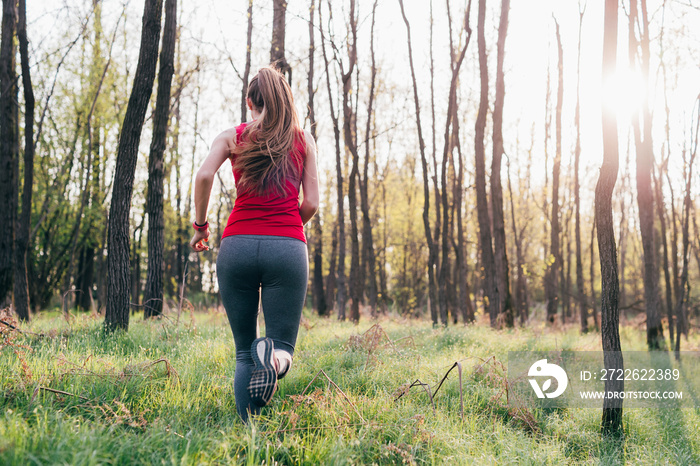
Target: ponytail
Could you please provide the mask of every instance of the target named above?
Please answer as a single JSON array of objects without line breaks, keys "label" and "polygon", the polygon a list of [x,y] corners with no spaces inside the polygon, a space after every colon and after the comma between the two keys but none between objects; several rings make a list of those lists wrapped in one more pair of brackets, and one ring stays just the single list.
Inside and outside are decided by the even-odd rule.
[{"label": "ponytail", "polygon": [[295,180],[301,178],[299,171],[302,154],[292,152],[301,130],[290,87],[282,74],[272,68],[266,67],[261,69],[251,81],[248,88],[248,96],[256,108],[260,109],[260,115],[258,119],[247,125],[233,151],[235,156],[234,169],[242,174],[237,185],[239,192],[250,191],[258,195],[273,193],[281,196],[285,196],[287,179],[294,175]]}]

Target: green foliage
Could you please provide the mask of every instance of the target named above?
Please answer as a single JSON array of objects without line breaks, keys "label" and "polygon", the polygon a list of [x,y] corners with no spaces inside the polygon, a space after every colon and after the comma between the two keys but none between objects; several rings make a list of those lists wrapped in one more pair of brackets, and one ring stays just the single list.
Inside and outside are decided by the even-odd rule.
[{"label": "green foliage", "polygon": [[[36,319],[28,329],[46,336],[3,332],[0,342],[0,464],[9,464],[290,464],[522,464],[621,464],[697,464],[700,460],[700,432],[695,428],[700,420],[698,410],[660,411],[641,409],[625,410],[625,443],[605,443],[599,435],[600,410],[585,409],[532,413],[535,429],[528,428],[506,410],[488,373],[474,374],[476,358],[506,360],[508,351],[551,348],[590,349],[599,346],[599,335],[579,336],[574,330],[556,334],[545,329],[498,331],[476,326],[433,330],[427,322],[383,320],[372,332],[344,323],[307,317],[301,329],[292,372],[284,379],[270,406],[251,425],[242,424],[236,414],[232,380],[235,364],[233,345],[225,315],[213,312],[181,319],[179,327],[168,317],[160,321],[134,321],[129,332],[105,336],[99,321],[85,316],[68,324],[57,313]],[[459,390],[455,371],[451,374],[435,399],[434,413],[426,393],[414,388],[395,402],[396,395],[417,378],[434,387],[456,360],[464,360],[464,420],[460,417]],[[623,346],[635,350],[638,331],[623,331]],[[689,345],[698,345],[697,337]]]},{"label": "green foliage", "polygon": [[[123,58],[114,56],[112,49],[114,25],[105,32],[101,22],[101,3],[97,2],[93,11],[60,19],[68,24],[84,20],[84,28],[74,25],[56,39],[65,46],[59,54],[53,49],[37,49],[37,71],[34,83],[35,94],[51,96],[38,102],[37,117],[41,123],[34,126],[42,129],[38,138],[31,225],[36,231],[36,236],[32,237],[28,260],[31,300],[36,308],[45,308],[57,294],[63,294],[73,285],[80,287],[76,277],[82,273],[79,257],[85,249],[91,249],[100,255],[105,246],[107,210],[113,166],[112,160],[126,106],[127,93]],[[98,274],[107,275],[103,269]]]}]

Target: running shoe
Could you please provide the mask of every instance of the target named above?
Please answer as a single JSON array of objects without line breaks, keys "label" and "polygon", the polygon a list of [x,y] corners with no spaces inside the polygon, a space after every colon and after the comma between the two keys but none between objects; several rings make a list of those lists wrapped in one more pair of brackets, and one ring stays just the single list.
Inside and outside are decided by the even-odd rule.
[{"label": "running shoe", "polygon": [[272,339],[266,337],[255,339],[251,346],[251,354],[255,365],[248,388],[251,401],[259,406],[265,406],[269,403],[277,388],[277,374],[274,357],[274,345]]}]

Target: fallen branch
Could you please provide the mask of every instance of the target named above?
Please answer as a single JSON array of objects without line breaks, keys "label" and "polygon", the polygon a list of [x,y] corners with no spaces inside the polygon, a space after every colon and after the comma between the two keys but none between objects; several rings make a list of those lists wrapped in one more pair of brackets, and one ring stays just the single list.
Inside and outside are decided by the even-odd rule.
[{"label": "fallen branch", "polygon": [[165,358],[160,358],[160,359],[150,362],[143,363],[127,366],[118,375],[118,377],[123,378],[132,377],[138,375],[144,376],[147,374],[140,374],[132,373],[132,371],[139,370],[145,370],[150,368],[162,362],[165,366],[166,370],[166,376],[170,377],[174,376],[175,380],[176,378],[179,385],[180,381],[179,375],[170,362]]},{"label": "fallen branch", "polygon": [[42,390],[54,393],[68,396],[77,397],[83,400],[88,401],[89,401],[89,399],[83,396],[74,394],[67,392],[50,388],[49,387],[37,386],[34,391],[34,393],[30,402],[30,406],[31,405],[35,398],[39,390]]},{"label": "fallen branch", "polygon": [[456,361],[445,374],[435,390],[432,396],[437,396],[437,394],[442,385],[447,378],[451,371],[456,367],[458,370],[459,381],[460,401],[460,414],[462,421],[464,418],[464,408],[463,395],[462,372],[462,364],[458,361]]},{"label": "fallen branch", "polygon": [[[452,364],[441,379],[433,391],[429,384],[424,383],[418,379],[404,388],[400,388],[398,394],[395,395],[394,402],[396,402],[410,391],[411,388],[418,386],[422,387],[428,394],[434,414],[436,411],[435,399],[440,389],[452,371],[457,368],[459,380],[460,404],[460,417],[464,420],[464,408],[463,377],[462,362],[471,359],[478,359],[483,362],[473,370],[472,374],[479,373],[488,364],[495,365],[499,367],[505,375],[506,370],[502,363],[493,356],[491,356],[486,359],[475,357],[468,357],[457,361]],[[492,398],[495,400],[499,399],[504,392],[506,395],[506,404],[510,404],[510,392],[508,388],[508,379],[504,376],[499,376],[502,386],[497,395]],[[533,421],[519,409],[521,416],[513,416],[523,420],[532,430],[537,429]]]},{"label": "fallen branch", "polygon": [[400,393],[395,397],[394,402],[398,401],[401,397],[408,393],[412,387],[419,386],[425,390],[429,397],[434,413],[436,412],[436,409],[434,401],[434,396],[432,392],[429,384],[424,383],[417,378],[413,383],[402,389]]},{"label": "fallen branch", "polygon": [[23,330],[3,320],[0,320],[0,323],[5,325],[10,328],[23,334],[29,334],[41,337],[45,337],[46,335],[42,333],[42,334],[35,333],[27,330]]}]

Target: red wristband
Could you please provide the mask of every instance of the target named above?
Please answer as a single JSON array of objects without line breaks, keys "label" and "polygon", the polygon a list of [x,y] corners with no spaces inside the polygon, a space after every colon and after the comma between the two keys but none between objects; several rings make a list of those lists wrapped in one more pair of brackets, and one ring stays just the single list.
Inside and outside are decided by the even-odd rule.
[{"label": "red wristband", "polygon": [[202,232],[206,231],[208,228],[209,224],[208,220],[205,224],[201,225],[198,225],[195,220],[192,225],[195,230]]}]

